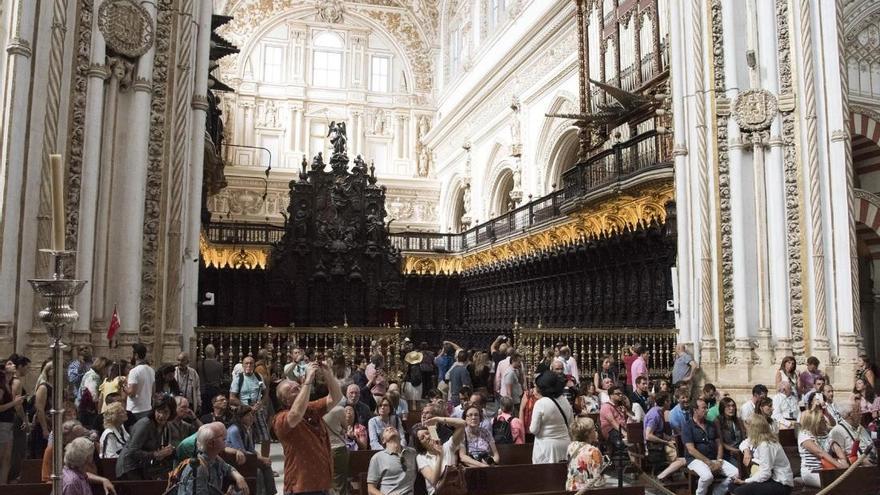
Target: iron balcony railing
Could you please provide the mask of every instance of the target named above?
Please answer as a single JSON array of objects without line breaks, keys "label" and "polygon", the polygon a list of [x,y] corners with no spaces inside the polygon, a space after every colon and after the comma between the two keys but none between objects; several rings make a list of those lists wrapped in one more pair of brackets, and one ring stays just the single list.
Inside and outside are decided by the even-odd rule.
[{"label": "iron balcony railing", "polygon": [[216,244],[230,244],[261,245],[272,244],[280,241],[284,233],[284,226],[270,224],[236,223],[232,222],[226,223],[210,222],[205,229],[207,241]]},{"label": "iron balcony railing", "polygon": [[[389,234],[389,240],[394,247],[405,252],[461,253],[493,243],[497,241],[530,231],[536,227],[564,218],[564,206],[586,198],[601,189],[633,179],[645,172],[670,167],[668,135],[651,130],[599,152],[566,172],[562,176],[563,188],[525,204],[509,212],[459,233],[398,232]],[[206,227],[207,241],[218,244],[247,244],[252,245],[273,244],[281,240],[284,234],[284,226],[268,224],[230,223],[212,223]]]}]

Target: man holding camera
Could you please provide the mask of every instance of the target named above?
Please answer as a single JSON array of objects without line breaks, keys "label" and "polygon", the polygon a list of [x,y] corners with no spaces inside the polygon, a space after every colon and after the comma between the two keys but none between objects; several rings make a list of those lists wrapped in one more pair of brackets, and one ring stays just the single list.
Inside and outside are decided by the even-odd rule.
[{"label": "man holding camera", "polygon": [[[276,415],[273,422],[273,428],[282,445],[284,456],[284,493],[293,495],[300,494],[327,494],[332,489],[333,483],[332,476],[333,464],[326,426],[322,419],[327,412],[341,401],[342,397],[340,386],[331,369],[324,363],[318,361],[309,363],[302,384],[289,380],[280,381],[276,391],[279,401],[284,409]],[[309,401],[317,376],[322,378],[328,392],[326,396]]]}]

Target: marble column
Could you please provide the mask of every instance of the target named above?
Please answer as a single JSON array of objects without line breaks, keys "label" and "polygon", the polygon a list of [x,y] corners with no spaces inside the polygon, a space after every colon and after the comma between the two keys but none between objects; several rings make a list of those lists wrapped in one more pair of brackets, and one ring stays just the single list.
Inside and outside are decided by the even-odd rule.
[{"label": "marble column", "polygon": [[199,26],[196,42],[196,50],[192,107],[192,159],[189,172],[188,196],[183,220],[185,225],[185,243],[183,265],[182,316],[181,330],[184,350],[189,351],[190,337],[194,336],[194,329],[197,325],[198,307],[200,296],[198,289],[199,259],[199,240],[201,229],[201,211],[203,184],[205,124],[208,107],[207,93],[211,24],[213,9],[212,0],[200,0],[197,10]]},{"label": "marble column", "polygon": [[[75,305],[81,316],[76,325],[77,331],[88,332],[94,323],[101,324],[108,318],[102,305],[98,305],[99,290],[96,284],[99,280],[94,271],[97,252],[96,245],[96,229],[97,211],[100,199],[99,191],[103,134],[105,91],[105,81],[110,75],[110,68],[106,64],[106,53],[103,35],[98,29],[94,29],[92,34],[91,63],[88,80],[85,122],[87,126],[84,130],[82,160],[81,185],[81,198],[98,198],[98,201],[92,200],[80,201],[78,242],[76,249],[81,255],[77,256],[77,276],[93,282],[76,298]],[[97,10],[104,1],[100,0],[94,4]]]},{"label": "marble column", "polygon": [[[4,83],[2,155],[4,159],[0,166],[0,199],[3,215],[0,251],[0,286],[10,288],[21,287],[17,265],[19,260],[22,207],[20,192],[24,190],[25,157],[27,141],[31,64],[35,15],[39,3],[28,0],[16,0],[13,12],[15,16],[6,49],[6,70]],[[17,313],[17,297],[2,297],[0,301],[0,337],[3,341],[14,338],[15,332]],[[9,342],[7,350],[11,352],[13,342]],[[15,341],[16,348],[21,348],[22,344]],[[29,313],[26,320],[32,320]]]},{"label": "marble column", "polygon": [[321,150],[311,150],[311,116],[306,116],[304,120],[303,139],[304,139],[302,147],[303,152],[306,159],[310,161],[315,153]]},{"label": "marble column", "polygon": [[[112,248],[109,252],[107,295],[115,300],[106,302],[117,304],[122,324],[121,333],[139,333],[142,272],[143,235],[145,220],[146,179],[150,153],[148,148],[150,129],[153,61],[156,50],[155,45],[138,60],[133,92],[126,97],[127,107],[125,111],[121,110],[118,118],[125,119],[125,126],[120,126],[116,136],[120,145],[114,157],[113,184],[110,208]],[[141,4],[149,13],[154,23],[156,18],[156,0],[148,0]]]}]

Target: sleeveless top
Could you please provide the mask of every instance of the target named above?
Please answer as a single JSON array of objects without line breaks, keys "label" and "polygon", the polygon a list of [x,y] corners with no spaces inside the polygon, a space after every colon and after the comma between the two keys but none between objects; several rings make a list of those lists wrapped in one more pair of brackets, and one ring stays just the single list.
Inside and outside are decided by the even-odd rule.
[{"label": "sleeveless top", "polygon": [[[15,414],[15,408],[13,407],[0,412],[0,423],[10,423],[14,422]],[[0,405],[4,405],[9,404],[12,400],[12,394],[11,389],[7,388],[3,393],[3,397],[0,401]]]}]

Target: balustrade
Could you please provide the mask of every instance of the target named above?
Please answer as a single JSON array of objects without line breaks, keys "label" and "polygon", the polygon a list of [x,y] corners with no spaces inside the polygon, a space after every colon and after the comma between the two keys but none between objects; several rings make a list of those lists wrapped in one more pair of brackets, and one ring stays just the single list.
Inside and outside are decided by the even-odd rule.
[{"label": "balustrade", "polygon": [[675,349],[677,341],[677,332],[673,329],[654,329],[650,330],[634,329],[522,328],[515,324],[513,331],[513,345],[524,357],[524,364],[527,376],[531,376],[542,357],[543,350],[554,347],[557,342],[569,346],[577,362],[582,382],[600,369],[604,356],[610,355],[619,361],[625,348],[636,343],[641,343],[648,354],[647,362],[652,378],[664,377],[670,374],[675,358]]},{"label": "balustrade", "polygon": [[349,365],[353,363],[358,355],[369,357],[377,352],[385,357],[386,368],[393,374],[399,376],[403,369],[400,354],[401,344],[407,333],[407,329],[396,327],[363,327],[302,328],[286,327],[281,328],[265,327],[260,328],[248,327],[200,327],[195,329],[198,353],[197,360],[204,360],[204,347],[211,343],[217,351],[217,358],[223,366],[225,375],[231,374],[235,365],[248,355],[256,357],[259,350],[269,344],[273,345],[272,369],[282,369],[287,360],[287,351],[295,346],[314,352],[314,356],[327,355],[341,351]]}]

